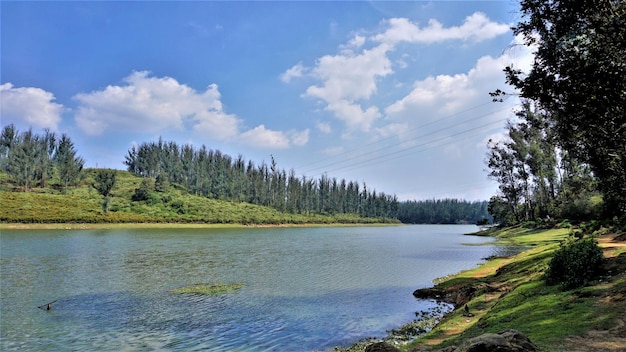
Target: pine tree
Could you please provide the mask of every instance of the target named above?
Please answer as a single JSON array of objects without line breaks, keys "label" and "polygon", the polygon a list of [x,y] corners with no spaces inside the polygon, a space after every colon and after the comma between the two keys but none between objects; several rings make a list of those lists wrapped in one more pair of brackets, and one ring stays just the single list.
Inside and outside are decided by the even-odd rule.
[{"label": "pine tree", "polygon": [[71,140],[66,134],[62,134],[58,144],[54,159],[59,176],[60,181],[65,190],[71,185],[76,185],[80,179],[85,162],[83,158],[75,155],[77,153]]}]

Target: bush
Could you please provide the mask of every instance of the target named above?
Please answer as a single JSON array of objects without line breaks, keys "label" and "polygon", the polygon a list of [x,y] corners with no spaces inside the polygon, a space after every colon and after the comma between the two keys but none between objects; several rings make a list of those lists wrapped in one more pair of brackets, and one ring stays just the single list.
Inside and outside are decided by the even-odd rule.
[{"label": "bush", "polygon": [[139,187],[135,189],[135,192],[132,197],[132,201],[145,201],[150,199],[150,183],[148,179],[144,178],[141,183]]},{"label": "bush", "polygon": [[587,238],[567,242],[560,247],[554,254],[550,262],[546,275],[546,282],[551,285],[556,284],[560,284],[565,289],[570,289],[586,285],[591,280],[601,274],[604,261],[603,253],[596,240],[592,238]]}]

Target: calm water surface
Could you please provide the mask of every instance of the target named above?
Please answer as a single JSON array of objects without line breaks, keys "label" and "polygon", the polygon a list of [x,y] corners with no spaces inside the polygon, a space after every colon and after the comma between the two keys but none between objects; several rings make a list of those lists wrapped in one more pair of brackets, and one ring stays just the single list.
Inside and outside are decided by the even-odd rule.
[{"label": "calm water surface", "polygon": [[[478,229],[474,226],[418,225],[414,226],[321,228],[116,230],[3,230],[0,236],[1,311],[0,322],[0,349],[4,351],[81,351],[85,350],[116,351],[297,351],[326,350],[345,345],[365,337],[384,337],[387,330],[415,319],[414,312],[433,308],[434,302],[415,299],[411,294],[415,289],[430,286],[433,279],[474,266],[497,250],[491,245],[476,246],[492,241],[488,238],[461,235]],[[191,283],[245,283],[243,288],[233,293],[217,296],[170,293],[177,288]],[[57,299],[50,311],[40,310],[37,306]]]}]

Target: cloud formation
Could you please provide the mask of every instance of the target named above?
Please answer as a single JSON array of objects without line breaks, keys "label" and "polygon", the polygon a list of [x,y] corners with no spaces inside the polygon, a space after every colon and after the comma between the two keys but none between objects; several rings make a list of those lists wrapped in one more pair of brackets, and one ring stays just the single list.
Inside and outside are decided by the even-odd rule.
[{"label": "cloud formation", "polygon": [[103,90],[77,94],[73,97],[79,104],[75,116],[76,123],[86,134],[97,135],[109,130],[129,130],[138,132],[153,133],[168,129],[182,130],[186,124],[205,133],[215,137],[226,138],[236,136],[238,129],[239,121],[234,115],[228,114],[223,111],[220,94],[217,85],[212,84],[203,92],[199,92],[169,77],[151,77],[147,71],[138,71],[133,73],[124,79],[125,85],[121,86],[108,86]]},{"label": "cloud formation", "polygon": [[[510,25],[491,21],[484,13],[476,12],[466,18],[460,26],[445,27],[437,20],[430,20],[426,27],[421,27],[405,18],[393,18],[382,22],[385,28],[382,32],[368,36],[356,35],[345,44],[339,47],[339,53],[335,55],[325,55],[317,59],[313,67],[308,68],[299,63],[283,73],[282,78],[284,82],[306,75],[319,82],[308,87],[302,97],[317,99],[325,105],[324,110],[329,111],[333,117],[343,122],[348,134],[352,131],[373,132],[386,134],[394,130],[398,131],[398,123],[388,128],[376,123],[384,117],[379,107],[372,102],[381,80],[395,73],[388,55],[397,49],[399,43],[424,44],[453,40],[469,42],[478,42],[490,39],[508,32]],[[384,110],[386,114],[395,115],[396,118],[413,107],[432,105],[438,103],[442,103],[442,111],[453,111],[483,92],[477,90],[480,81],[492,81],[494,71],[501,77],[502,65],[490,66],[489,58],[484,58],[473,71],[466,74],[435,76],[415,83],[414,88],[407,96],[398,100]],[[396,62],[398,68],[402,69],[408,66],[405,60],[400,60]]]},{"label": "cloud formation", "polygon": [[28,87],[15,87],[10,83],[0,84],[0,101],[2,121],[5,125],[10,123],[14,123],[19,126],[40,128],[43,129],[47,128],[56,132],[61,121],[61,115],[65,109],[62,104],[54,103],[55,98],[53,94],[40,88]]},{"label": "cloud formation", "polygon": [[304,69],[305,69],[302,63],[298,63],[291,68],[284,72],[284,73],[280,75],[280,78],[283,82],[288,83],[294,78],[302,77]]},{"label": "cloud formation", "polygon": [[394,45],[400,42],[419,43],[430,44],[450,40],[474,41],[478,42],[494,38],[499,35],[506,33],[510,30],[510,25],[491,21],[486,15],[480,12],[476,12],[466,18],[462,25],[459,26],[445,27],[438,21],[434,19],[429,20],[428,26],[421,28],[416,24],[405,18],[393,18],[384,22],[389,26],[385,32],[372,36],[372,40],[389,44]]},{"label": "cloud formation", "polygon": [[170,77],[152,77],[148,71],[136,71],[124,79],[125,85],[111,85],[102,90],[78,94],[73,97],[79,103],[75,115],[76,124],[88,135],[99,135],[108,131],[129,131],[153,134],[172,129],[181,131],[190,130],[199,135],[223,141],[230,141],[241,138],[248,144],[268,148],[286,148],[292,145],[304,145],[308,140],[308,131],[292,134],[295,138],[290,138],[284,132],[268,130],[263,124],[245,132],[241,132],[242,120],[235,115],[225,112],[221,100],[221,96],[217,84],[211,84],[203,91],[198,91]]},{"label": "cloud formation", "polygon": [[262,124],[241,134],[240,137],[244,144],[271,149],[284,149],[292,146],[302,146],[309,142],[309,130],[299,131],[292,130],[287,132],[269,130]]}]

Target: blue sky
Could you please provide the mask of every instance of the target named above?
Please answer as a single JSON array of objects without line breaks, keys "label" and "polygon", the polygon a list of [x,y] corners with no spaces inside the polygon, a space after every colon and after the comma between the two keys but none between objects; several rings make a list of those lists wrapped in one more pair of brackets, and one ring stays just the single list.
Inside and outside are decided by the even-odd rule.
[{"label": "blue sky", "polygon": [[282,170],[294,169],[298,175],[317,178],[322,175],[367,183],[369,189],[397,195],[401,200],[450,197],[477,200],[487,199],[496,192],[497,185],[487,179],[484,162],[489,138],[501,138],[507,119],[514,117],[516,98],[493,104],[488,93],[498,88],[506,90],[502,68],[510,63],[524,69],[532,61],[529,49],[518,45],[510,28],[519,18],[516,1],[430,1],[426,2],[301,1],[85,2],[1,2],[1,69],[2,127],[13,122],[21,132],[31,127],[38,133],[45,128],[70,135],[87,166],[123,169],[124,156],[133,145],[159,139],[203,146],[259,163],[273,156]]}]

